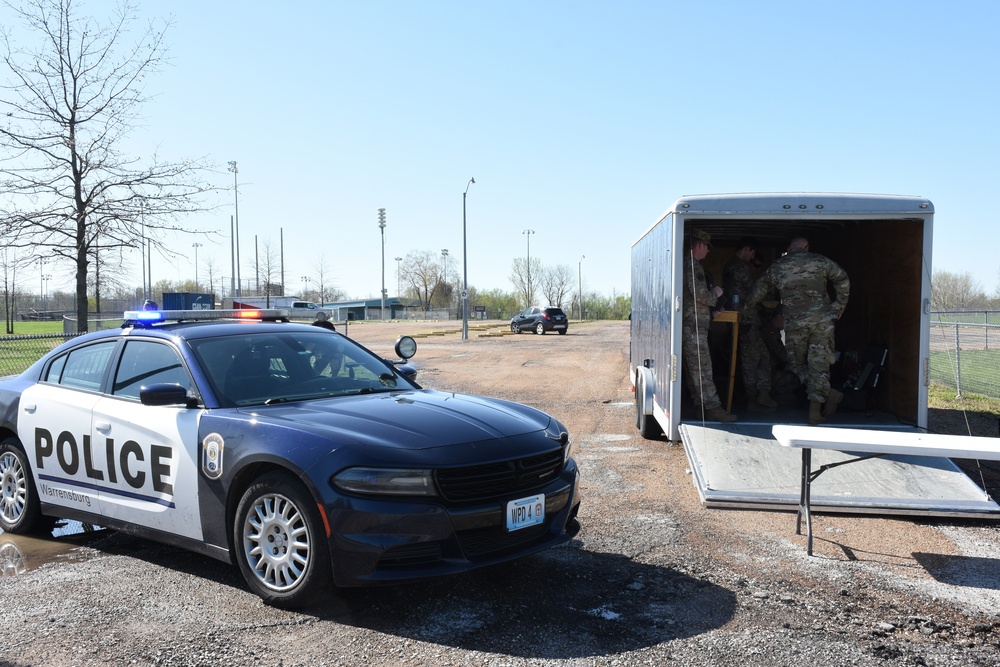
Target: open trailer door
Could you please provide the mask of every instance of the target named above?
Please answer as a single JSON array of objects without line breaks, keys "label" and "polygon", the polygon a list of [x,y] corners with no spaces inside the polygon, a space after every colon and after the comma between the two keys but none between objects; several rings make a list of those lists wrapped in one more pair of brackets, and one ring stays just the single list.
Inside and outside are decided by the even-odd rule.
[{"label": "open trailer door", "polygon": [[[1000,516],[1000,507],[949,459],[935,456],[892,455],[860,461],[828,469],[812,482],[811,503],[813,509],[848,513],[993,518]],[[691,466],[693,480],[704,506],[720,508],[767,509],[793,509],[800,505],[801,452],[780,445],[772,434],[772,424],[751,424],[683,423],[680,427],[681,438]],[[813,468],[857,457],[844,452],[818,449],[812,452]]]}]

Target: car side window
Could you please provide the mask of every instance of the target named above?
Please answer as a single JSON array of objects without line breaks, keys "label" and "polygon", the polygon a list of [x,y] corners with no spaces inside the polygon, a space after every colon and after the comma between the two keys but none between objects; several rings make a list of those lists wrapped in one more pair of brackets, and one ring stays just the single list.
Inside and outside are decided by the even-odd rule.
[{"label": "car side window", "polygon": [[127,341],[115,375],[112,392],[116,396],[138,399],[141,387],[159,383],[178,384],[187,389],[191,390],[191,380],[177,352],[170,346],[156,341]]},{"label": "car side window", "polygon": [[75,349],[55,360],[50,366],[44,380],[60,384],[65,386],[90,390],[99,390],[108,364],[118,342],[113,340]]}]

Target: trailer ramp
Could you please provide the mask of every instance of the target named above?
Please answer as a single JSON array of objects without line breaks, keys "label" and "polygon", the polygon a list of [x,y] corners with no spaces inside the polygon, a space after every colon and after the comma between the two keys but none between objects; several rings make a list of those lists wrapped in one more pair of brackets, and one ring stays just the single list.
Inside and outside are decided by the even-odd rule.
[{"label": "trailer ramp", "polygon": [[[1000,519],[1000,507],[948,458],[892,455],[860,461],[827,470],[812,483],[811,502],[813,510],[865,514],[937,516]],[[751,423],[715,424],[682,423],[679,430],[692,471],[693,480],[704,506],[718,508],[771,509],[796,509],[799,505],[801,474],[801,452],[781,446],[771,434],[772,424]],[[813,468],[857,457],[851,454],[830,450],[814,450]]]}]

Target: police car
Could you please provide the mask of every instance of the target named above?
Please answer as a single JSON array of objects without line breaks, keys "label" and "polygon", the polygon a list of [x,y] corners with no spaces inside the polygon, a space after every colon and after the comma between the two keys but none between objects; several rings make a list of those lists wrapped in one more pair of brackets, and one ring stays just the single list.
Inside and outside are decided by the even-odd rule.
[{"label": "police car", "polygon": [[566,430],[559,421],[537,410],[512,402],[420,388],[406,362],[416,351],[412,337],[396,341],[397,360],[382,359],[338,332],[288,321],[286,311],[138,311],[126,313],[122,329],[90,333],[58,346],[20,375],[0,382],[0,529],[16,534],[50,529],[57,517],[120,529],[237,564],[251,590],[273,605],[292,608],[311,601],[333,584],[344,587],[393,582],[454,573],[514,559],[569,540],[578,532],[578,473]]}]

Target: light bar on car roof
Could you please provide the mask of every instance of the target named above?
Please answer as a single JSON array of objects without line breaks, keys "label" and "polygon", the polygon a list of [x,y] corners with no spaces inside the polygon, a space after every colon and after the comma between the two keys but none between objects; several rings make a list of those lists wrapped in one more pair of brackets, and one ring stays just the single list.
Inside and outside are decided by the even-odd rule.
[{"label": "light bar on car roof", "polygon": [[149,324],[160,322],[165,322],[227,320],[252,320],[259,321],[287,319],[290,312],[286,309],[262,309],[184,310],[157,310],[125,311],[124,318],[127,323]]}]

